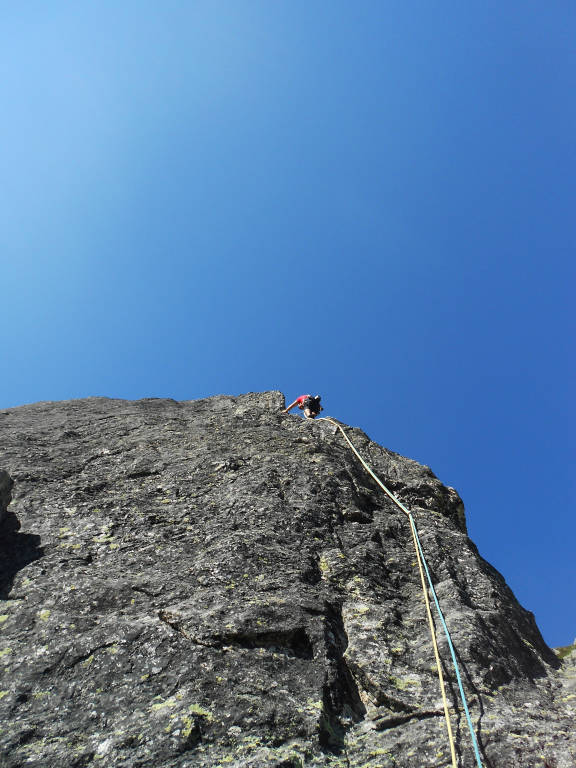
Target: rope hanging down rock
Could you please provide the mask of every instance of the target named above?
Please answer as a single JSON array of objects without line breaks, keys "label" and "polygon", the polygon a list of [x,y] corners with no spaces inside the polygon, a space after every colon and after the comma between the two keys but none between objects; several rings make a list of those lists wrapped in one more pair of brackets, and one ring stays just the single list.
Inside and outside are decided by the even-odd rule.
[{"label": "rope hanging down rock", "polygon": [[[388,496],[406,515],[409,519],[420,575],[422,588],[436,663],[439,682],[443,700],[444,711],[453,768],[457,768],[457,762],[443,674],[438,649],[435,630],[426,583],[427,580],[448,644],[458,684],[461,699],[466,717],[478,768],[483,768],[473,724],[470,715],[461,679],[459,667],[453,645],[430,575],[429,570],[421,544],[415,522],[411,513],[402,503],[384,484],[375,474],[359,453],[348,437],[340,424],[329,417],[321,418],[335,425],[365,469]],[[424,570],[426,575],[426,581],[424,575]]]}]

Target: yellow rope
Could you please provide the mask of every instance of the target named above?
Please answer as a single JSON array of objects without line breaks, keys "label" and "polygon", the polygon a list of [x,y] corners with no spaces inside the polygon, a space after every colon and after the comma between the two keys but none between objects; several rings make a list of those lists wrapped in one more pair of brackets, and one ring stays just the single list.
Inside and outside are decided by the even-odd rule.
[{"label": "yellow rope", "polygon": [[329,421],[339,429],[346,441],[366,470],[382,489],[391,499],[409,518],[412,536],[420,574],[422,588],[436,663],[437,670],[443,702],[444,712],[450,747],[453,768],[458,768],[454,742],[445,688],[444,678],[436,638],[435,627],[430,607],[430,603],[415,531],[415,524],[411,513],[384,484],[375,474],[361,456],[346,434],[340,424],[328,417],[318,419]]}]

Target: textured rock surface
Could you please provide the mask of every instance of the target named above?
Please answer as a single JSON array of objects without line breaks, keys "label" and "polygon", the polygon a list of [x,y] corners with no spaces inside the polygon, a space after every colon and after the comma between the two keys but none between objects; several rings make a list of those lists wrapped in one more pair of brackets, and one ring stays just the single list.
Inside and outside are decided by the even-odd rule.
[{"label": "textured rock surface", "polygon": [[[25,406],[0,413],[1,463],[0,510],[13,498],[1,523],[0,696],[2,766],[148,766],[158,768],[249,766],[437,767],[451,765],[439,690],[409,528],[403,513],[377,489],[331,425],[280,414],[282,394],[271,392],[188,402],[93,399]],[[543,641],[532,616],[521,608],[498,572],[483,560],[466,534],[462,504],[456,492],[443,486],[428,469],[372,443],[359,429],[347,433],[389,487],[413,510],[443,608],[462,664],[464,681],[486,768],[572,768],[576,765],[574,653],[561,663]],[[461,766],[475,766],[465,721],[457,709],[452,716]],[[446,662],[452,704],[457,705],[454,678]],[[444,640],[439,640],[442,658],[449,658]]]},{"label": "textured rock surface", "polygon": [[7,509],[11,499],[11,490],[13,483],[8,473],[3,470],[0,470],[0,524],[7,513]]}]

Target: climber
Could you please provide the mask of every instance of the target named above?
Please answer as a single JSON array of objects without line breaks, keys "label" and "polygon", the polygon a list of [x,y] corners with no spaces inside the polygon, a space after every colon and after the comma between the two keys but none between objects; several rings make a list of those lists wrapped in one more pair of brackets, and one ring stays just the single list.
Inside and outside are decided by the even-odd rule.
[{"label": "climber", "polygon": [[287,413],[297,405],[299,409],[304,411],[304,417],[314,419],[323,409],[320,403],[321,398],[319,395],[313,396],[306,394],[298,397],[292,404],[282,411],[282,413]]}]

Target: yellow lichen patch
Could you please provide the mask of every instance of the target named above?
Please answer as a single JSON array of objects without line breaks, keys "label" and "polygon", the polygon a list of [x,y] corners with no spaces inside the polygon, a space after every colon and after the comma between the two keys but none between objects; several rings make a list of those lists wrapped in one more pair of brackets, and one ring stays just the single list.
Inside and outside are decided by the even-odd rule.
[{"label": "yellow lichen patch", "polygon": [[184,739],[188,739],[193,731],[195,727],[195,723],[193,719],[189,717],[184,717],[182,720],[182,735]]},{"label": "yellow lichen patch", "polygon": [[197,704],[193,704],[188,707],[188,710],[191,714],[203,717],[210,722],[214,719],[213,715],[210,711],[205,709]]},{"label": "yellow lichen patch", "polygon": [[2,650],[0,650],[0,658],[1,658],[8,655],[8,654],[12,653],[12,648],[6,648]]},{"label": "yellow lichen patch", "polygon": [[47,621],[51,614],[51,611],[48,609],[44,609],[38,613],[38,617],[40,621]]},{"label": "yellow lichen patch", "polygon": [[389,679],[391,684],[398,690],[403,690],[409,686],[414,685],[419,685],[421,681],[417,680],[408,678],[404,678],[390,677]]},{"label": "yellow lichen patch", "polygon": [[258,748],[261,744],[261,740],[256,737],[245,737],[242,741],[242,747],[247,750],[252,750]]},{"label": "yellow lichen patch", "polygon": [[157,711],[169,708],[176,706],[177,702],[174,696],[164,701],[160,701],[155,703],[150,706],[149,710]]},{"label": "yellow lichen patch", "polygon": [[8,614],[2,614],[4,615],[0,615],[0,624],[2,624],[6,621],[8,620],[9,616]]},{"label": "yellow lichen patch", "polygon": [[7,690],[1,690],[0,693],[0,699],[4,698],[5,696],[9,695],[10,692]]}]

